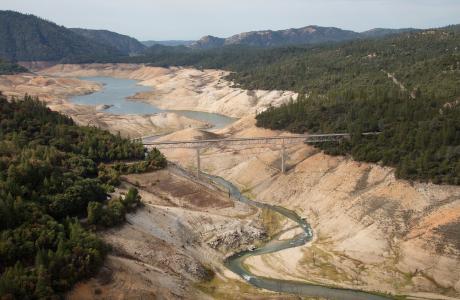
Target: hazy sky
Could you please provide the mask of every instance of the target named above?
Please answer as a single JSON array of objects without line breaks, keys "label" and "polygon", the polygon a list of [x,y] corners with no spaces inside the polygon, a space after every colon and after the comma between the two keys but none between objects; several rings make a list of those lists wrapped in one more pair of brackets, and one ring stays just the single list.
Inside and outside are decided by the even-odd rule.
[{"label": "hazy sky", "polygon": [[0,0],[0,8],[34,14],[68,27],[81,27],[95,29],[106,29],[133,36],[141,40],[196,39],[208,34],[225,37],[241,32],[265,29],[283,29],[309,25],[334,26],[359,31],[377,27],[401,28],[406,27],[428,28],[460,23],[460,0]]}]

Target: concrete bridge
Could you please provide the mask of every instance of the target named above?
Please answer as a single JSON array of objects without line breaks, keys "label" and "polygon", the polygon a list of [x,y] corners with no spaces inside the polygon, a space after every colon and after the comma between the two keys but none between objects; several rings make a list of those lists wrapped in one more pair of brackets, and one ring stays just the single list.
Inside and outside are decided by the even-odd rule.
[{"label": "concrete bridge", "polygon": [[[200,150],[205,148],[250,145],[276,145],[280,146],[281,164],[281,172],[285,173],[285,158],[286,160],[285,146],[295,144],[311,144],[329,142],[338,142],[350,138],[350,134],[346,133],[335,133],[333,134],[318,134],[298,135],[267,137],[233,138],[215,139],[192,140],[172,141],[146,141],[143,139],[143,145],[148,148],[167,149],[175,149],[179,148],[196,149],[197,169],[197,173],[199,177],[201,164],[200,155]],[[363,133],[364,136],[380,134],[377,132],[370,132],[368,133]]]}]

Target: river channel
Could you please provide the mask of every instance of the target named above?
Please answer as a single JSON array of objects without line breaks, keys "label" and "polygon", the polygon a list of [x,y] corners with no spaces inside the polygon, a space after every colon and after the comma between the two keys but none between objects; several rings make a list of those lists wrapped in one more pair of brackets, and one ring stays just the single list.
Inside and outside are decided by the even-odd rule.
[{"label": "river channel", "polygon": [[275,236],[268,242],[264,245],[251,251],[246,251],[240,252],[226,259],[225,263],[226,267],[243,278],[246,281],[256,287],[276,292],[289,293],[307,297],[318,297],[333,300],[384,300],[393,299],[388,297],[356,290],[331,287],[310,283],[298,281],[292,281],[276,279],[254,275],[244,266],[244,262],[248,257],[267,254],[276,252],[291,248],[303,246],[312,240],[313,236],[312,228],[306,219],[302,218],[295,212],[282,207],[258,202],[250,199],[241,194],[238,188],[228,181],[220,177],[202,173],[203,176],[207,177],[210,181],[226,190],[228,190],[234,199],[252,206],[269,209],[274,211],[295,222],[304,231],[291,239],[279,241],[278,238],[281,234]]}]

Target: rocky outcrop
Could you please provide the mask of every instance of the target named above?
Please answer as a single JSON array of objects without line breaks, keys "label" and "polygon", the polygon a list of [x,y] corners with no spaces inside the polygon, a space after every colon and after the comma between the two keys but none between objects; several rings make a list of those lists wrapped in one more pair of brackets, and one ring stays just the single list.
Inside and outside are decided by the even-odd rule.
[{"label": "rocky outcrop", "polygon": [[309,26],[297,29],[293,28],[285,30],[274,31],[270,30],[246,32],[235,35],[228,38],[219,38],[211,36],[206,36],[191,45],[192,48],[208,49],[231,45],[241,45],[261,47],[268,47],[289,45],[302,44],[316,44],[326,42],[339,42],[359,38],[360,34],[355,32],[332,27]]},{"label": "rocky outcrop", "polygon": [[267,235],[265,231],[261,229],[250,226],[243,226],[245,227],[240,227],[223,232],[219,234],[214,237],[206,243],[212,248],[224,252],[240,249],[244,247],[248,248],[252,248],[253,244],[259,241],[266,239]]},{"label": "rocky outcrop", "polygon": [[232,45],[240,45],[260,47],[270,47],[292,45],[300,45],[317,44],[329,42],[339,42],[363,38],[381,38],[389,35],[417,31],[417,29],[410,28],[400,29],[391,29],[379,28],[373,29],[360,33],[333,27],[323,27],[311,25],[301,28],[293,28],[285,30],[280,30],[276,31],[268,30],[256,31],[240,33],[227,38],[221,38],[213,36],[205,36],[189,46],[193,48],[206,49],[215,48]]},{"label": "rocky outcrop", "polygon": [[224,38],[220,38],[213,36],[208,35],[203,37],[199,40],[191,44],[190,47],[194,48],[207,49],[221,47],[227,42]]}]

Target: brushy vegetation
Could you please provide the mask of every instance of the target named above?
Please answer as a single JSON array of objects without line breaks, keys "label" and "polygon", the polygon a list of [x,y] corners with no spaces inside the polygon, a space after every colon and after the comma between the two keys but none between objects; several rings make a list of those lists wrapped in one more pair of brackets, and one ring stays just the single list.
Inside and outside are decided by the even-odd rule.
[{"label": "brushy vegetation", "polygon": [[125,196],[121,196],[117,198],[112,199],[106,203],[97,202],[93,201],[88,203],[87,209],[88,223],[94,225],[106,227],[110,227],[121,224],[125,221],[125,216],[127,212],[131,212],[135,210],[141,203],[141,198],[138,193],[137,189],[131,187],[128,192]]},{"label": "brushy vegetation", "polygon": [[121,160],[129,160],[143,165],[143,170],[157,169],[165,166],[165,158],[157,151],[147,157],[142,145],[94,128],[76,126],[70,118],[49,110],[44,104],[28,96],[23,99],[9,102],[0,94],[0,295],[6,299],[45,299],[59,296],[71,288],[77,281],[94,275],[102,263],[108,248],[92,231],[81,224],[80,220],[87,218],[87,223],[105,227],[117,225],[124,221],[125,213],[135,209],[141,200],[136,190],[131,188],[125,196],[108,200],[108,193],[117,182],[119,173],[108,164]]},{"label": "brushy vegetation", "polygon": [[29,71],[27,69],[17,64],[8,62],[1,59],[0,60],[0,75],[9,75],[21,73]]}]

